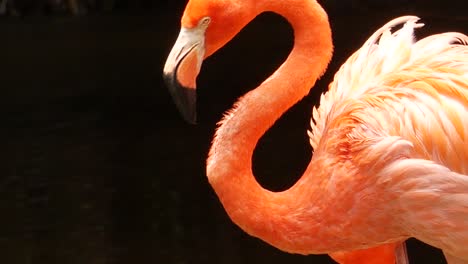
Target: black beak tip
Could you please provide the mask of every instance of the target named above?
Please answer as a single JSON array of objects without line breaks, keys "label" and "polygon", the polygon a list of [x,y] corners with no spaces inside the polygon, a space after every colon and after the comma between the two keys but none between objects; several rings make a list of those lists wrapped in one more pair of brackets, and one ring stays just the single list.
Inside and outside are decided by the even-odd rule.
[{"label": "black beak tip", "polygon": [[185,87],[179,83],[176,79],[174,75],[170,74],[164,74],[164,78],[165,82],[168,87],[173,100],[177,107],[184,120],[189,123],[195,125],[197,120],[196,109],[196,88],[191,88]]},{"label": "black beak tip", "polygon": [[183,118],[186,122],[190,124],[195,125],[197,124],[197,120],[196,111],[195,109],[191,110],[188,110],[184,112],[183,111],[179,109]]}]

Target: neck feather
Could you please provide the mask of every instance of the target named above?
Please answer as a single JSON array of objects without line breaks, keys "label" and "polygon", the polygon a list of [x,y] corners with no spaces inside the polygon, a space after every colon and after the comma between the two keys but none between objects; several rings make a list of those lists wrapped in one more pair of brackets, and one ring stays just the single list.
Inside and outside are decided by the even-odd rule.
[{"label": "neck feather", "polygon": [[[313,222],[313,218],[320,217],[318,209],[308,205],[314,202],[309,198],[318,196],[307,194],[314,191],[312,186],[304,187],[310,190],[302,191],[298,183],[287,191],[276,193],[263,189],[256,181],[251,170],[251,157],[259,139],[285,111],[305,96],[325,70],[332,56],[332,43],[331,32],[326,13],[314,0],[294,0],[292,1],[260,1],[255,4],[258,11],[272,11],[281,15],[287,19],[294,29],[294,47],[287,59],[278,70],[256,89],[246,94],[226,116],[218,130],[212,146],[207,164],[207,173],[209,181],[219,197],[225,209],[233,221],[249,234],[260,238],[284,251],[303,253],[322,253],[326,246],[321,244],[320,237],[314,233],[318,228],[318,221]],[[312,244],[317,250],[311,250]]]}]

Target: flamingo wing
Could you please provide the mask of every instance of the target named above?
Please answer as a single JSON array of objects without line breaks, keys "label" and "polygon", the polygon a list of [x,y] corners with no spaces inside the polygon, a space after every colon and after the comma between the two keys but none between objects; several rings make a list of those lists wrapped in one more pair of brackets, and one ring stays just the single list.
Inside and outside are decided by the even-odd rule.
[{"label": "flamingo wing", "polygon": [[[468,234],[463,230],[468,230],[468,176],[468,112],[468,37],[459,33],[446,33],[433,35],[418,41],[414,41],[414,29],[422,26],[417,17],[405,16],[391,21],[375,32],[358,51],[354,53],[338,71],[327,93],[322,95],[319,108],[314,108],[309,135],[312,147],[316,149],[332,121],[346,116],[361,123],[344,139],[372,139],[368,145],[359,144],[359,157],[353,157],[373,165],[376,181],[380,184],[387,182],[398,196],[395,201],[401,209],[402,221],[406,233],[432,245],[443,249],[449,263],[456,263],[460,257],[468,257]],[[337,252],[330,255],[340,263],[408,263],[404,242],[350,252]],[[376,256],[388,256],[378,262],[371,259]],[[392,33],[391,28],[402,24],[401,28]]]}]

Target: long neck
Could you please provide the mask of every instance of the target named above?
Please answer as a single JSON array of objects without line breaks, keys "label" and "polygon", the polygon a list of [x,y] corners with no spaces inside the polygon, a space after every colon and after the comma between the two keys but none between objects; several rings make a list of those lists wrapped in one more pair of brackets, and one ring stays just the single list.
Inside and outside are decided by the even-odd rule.
[{"label": "long neck", "polygon": [[[287,59],[278,70],[257,88],[240,99],[235,108],[226,116],[216,134],[207,164],[207,173],[209,181],[219,197],[225,209],[233,221],[248,233],[286,251],[302,253],[310,253],[311,244],[317,244],[317,252],[320,252],[320,238],[312,233],[306,238],[291,237],[295,234],[314,232],[314,228],[318,228],[318,221],[315,225],[313,219],[304,219],[304,204],[311,201],[303,201],[297,196],[305,193],[295,186],[284,192],[275,193],[264,189],[256,182],[251,169],[251,157],[259,139],[285,111],[305,96],[325,70],[331,58],[332,50],[331,32],[327,16],[323,9],[314,0],[293,0],[291,1],[257,1],[258,11],[272,11],[281,15],[287,19],[294,29],[294,47]],[[313,213],[314,209],[309,208],[308,213]],[[304,230],[305,223],[308,229]]]}]

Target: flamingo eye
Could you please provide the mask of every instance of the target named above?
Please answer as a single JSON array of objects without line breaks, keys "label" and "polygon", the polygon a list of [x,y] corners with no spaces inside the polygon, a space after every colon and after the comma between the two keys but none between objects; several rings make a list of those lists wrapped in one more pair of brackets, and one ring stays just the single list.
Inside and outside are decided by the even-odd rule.
[{"label": "flamingo eye", "polygon": [[210,17],[204,17],[199,21],[199,25],[205,28],[208,27],[209,23],[210,25],[211,19]]}]

